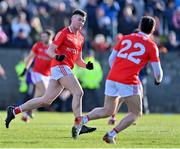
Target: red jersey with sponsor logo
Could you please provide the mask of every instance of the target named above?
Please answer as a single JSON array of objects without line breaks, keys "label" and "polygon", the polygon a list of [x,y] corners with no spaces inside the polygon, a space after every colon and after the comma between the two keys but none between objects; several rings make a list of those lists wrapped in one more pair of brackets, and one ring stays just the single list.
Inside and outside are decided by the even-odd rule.
[{"label": "red jersey with sponsor logo", "polygon": [[113,48],[118,52],[112,67],[108,75],[107,79],[110,80],[126,84],[130,84],[135,85],[140,83],[139,78],[138,76],[140,71],[148,62],[148,61],[153,62],[158,62],[159,60],[159,52],[156,44],[145,34],[141,32],[137,33],[134,33],[129,35],[123,36],[122,40]]},{"label": "red jersey with sponsor logo", "polygon": [[48,45],[46,45],[42,42],[39,42],[35,43],[32,49],[33,53],[34,51],[35,57],[34,62],[33,71],[36,72],[43,74],[43,75],[48,76],[50,75],[51,59],[47,54]]},{"label": "red jersey with sponsor logo", "polygon": [[74,66],[75,61],[76,61],[79,56],[79,55],[82,50],[83,45],[84,41],[84,38],[80,32],[76,33],[78,34],[73,33],[69,27],[65,27],[65,28],[58,32],[54,39],[53,44],[58,46],[55,52],[56,54],[60,55],[64,55],[66,56],[62,62],[60,62],[54,59],[52,61],[52,68],[53,66],[62,65],[66,65],[70,67],[72,69]]}]

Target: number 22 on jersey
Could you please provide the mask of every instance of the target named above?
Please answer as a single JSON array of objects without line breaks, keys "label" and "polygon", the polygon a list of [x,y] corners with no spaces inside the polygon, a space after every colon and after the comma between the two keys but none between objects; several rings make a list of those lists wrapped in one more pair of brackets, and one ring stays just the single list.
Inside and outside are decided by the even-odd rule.
[{"label": "number 22 on jersey", "polygon": [[[121,49],[120,50],[117,55],[117,57],[118,57],[122,58],[127,59],[132,62],[136,64],[139,64],[141,61],[141,59],[137,57],[143,55],[145,53],[145,49],[144,45],[138,42],[135,42],[133,45],[132,42],[131,40],[123,40],[121,44],[126,46]],[[134,51],[134,52],[127,53],[127,49],[128,51],[131,47],[132,49],[132,46],[134,47],[133,48],[138,49],[139,49],[138,51]]]}]

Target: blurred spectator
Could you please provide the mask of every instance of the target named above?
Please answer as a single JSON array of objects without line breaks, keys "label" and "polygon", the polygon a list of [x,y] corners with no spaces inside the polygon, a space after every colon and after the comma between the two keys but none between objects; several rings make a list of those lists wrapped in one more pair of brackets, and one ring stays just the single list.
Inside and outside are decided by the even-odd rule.
[{"label": "blurred spectator", "polygon": [[39,39],[40,41],[40,34],[42,31],[42,26],[40,21],[38,17],[33,17],[31,20],[30,24],[31,26],[31,31],[30,36],[32,40],[32,43],[34,43],[38,41]]},{"label": "blurred spectator", "polygon": [[180,51],[180,42],[177,41],[176,34],[174,31],[170,31],[169,35],[168,36],[168,40],[165,44],[165,45],[169,52],[170,51]]},{"label": "blurred spectator", "polygon": [[111,30],[110,37],[114,38],[117,33],[117,26],[118,18],[118,14],[120,10],[120,7],[118,3],[114,0],[103,0],[103,1],[100,5],[100,7],[104,10],[105,14],[105,16],[109,17],[111,21],[110,26]]},{"label": "blurred spectator", "polygon": [[40,19],[43,29],[44,30],[48,28],[50,28],[50,20],[51,20],[48,12],[47,11],[46,7],[41,5],[40,7],[39,5],[38,12],[38,18]]},{"label": "blurred spectator", "polygon": [[97,21],[95,17],[96,15],[96,10],[98,6],[97,5],[97,0],[88,0],[87,5],[86,3],[85,9],[87,13],[87,28],[88,34],[90,39],[93,39],[95,34],[96,34],[97,30]]},{"label": "blurred spectator", "polygon": [[167,5],[166,3],[167,6],[165,11],[165,15],[166,17],[165,18],[168,24],[168,29],[171,30],[173,29],[172,21],[173,15],[173,13],[175,9],[175,4],[174,0],[168,0]]},{"label": "blurred spectator", "polygon": [[31,31],[31,29],[26,17],[27,17],[25,13],[24,12],[20,12],[17,18],[16,16],[12,21],[11,27],[12,27],[13,34],[13,38],[16,38],[18,35],[20,31],[20,29],[24,31],[24,35],[26,39],[29,35]]},{"label": "blurred spectator", "polygon": [[0,45],[5,44],[8,40],[8,38],[2,27],[2,17],[0,15]]},{"label": "blurred spectator", "polygon": [[51,25],[55,31],[56,32],[63,28],[64,26],[68,26],[69,24],[69,17],[67,12],[66,11],[67,6],[66,5],[64,2],[60,2],[53,6],[53,10],[51,12]]},{"label": "blurred spectator", "polygon": [[103,52],[108,50],[110,48],[110,44],[106,41],[105,36],[102,34],[97,34],[95,37],[95,38],[91,43],[92,48],[97,51]]},{"label": "blurred spectator", "polygon": [[174,29],[178,36],[178,39],[180,39],[180,6],[178,7],[176,7],[178,8],[174,10],[173,16],[172,20]]},{"label": "blurred spectator", "polygon": [[14,39],[13,37],[12,44],[13,46],[17,48],[30,48],[32,44],[32,42],[30,42],[30,41],[26,36],[26,34],[24,30],[22,29],[20,29],[16,37]]},{"label": "blurred spectator", "polygon": [[96,9],[96,21],[97,19],[96,33],[94,34],[104,34],[106,37],[111,36],[112,32],[111,24],[111,20],[110,17],[105,15],[105,11],[101,8],[100,7]]},{"label": "blurred spectator", "polygon": [[137,28],[138,25],[137,22],[138,21],[136,17],[133,13],[133,9],[131,5],[128,5],[124,7],[122,14],[120,14],[118,22],[118,32],[123,34],[126,35],[124,34],[128,34],[132,33],[135,28]]}]

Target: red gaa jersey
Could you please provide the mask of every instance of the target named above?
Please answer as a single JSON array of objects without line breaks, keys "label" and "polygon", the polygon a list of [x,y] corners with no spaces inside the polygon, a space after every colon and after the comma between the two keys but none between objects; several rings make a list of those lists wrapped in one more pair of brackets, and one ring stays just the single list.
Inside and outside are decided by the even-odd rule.
[{"label": "red gaa jersey", "polygon": [[130,84],[135,85],[140,83],[139,78],[138,76],[140,71],[148,62],[148,61],[153,62],[158,62],[159,60],[159,52],[156,44],[145,34],[141,32],[137,33],[135,33],[128,35],[124,36],[121,40],[114,48],[118,53],[116,57],[112,67],[108,75],[107,79],[110,80],[126,84]]},{"label": "red gaa jersey", "polygon": [[48,45],[46,45],[42,42],[39,42],[35,43],[32,49],[33,53],[34,51],[35,57],[33,69],[34,72],[37,72],[42,74],[46,76],[49,76],[50,75],[51,59],[47,54]]},{"label": "red gaa jersey", "polygon": [[65,55],[65,59],[61,62],[60,62],[55,59],[52,60],[52,68],[53,66],[62,65],[66,65],[70,67],[72,69],[74,66],[75,61],[76,61],[79,56],[79,55],[82,50],[83,45],[84,41],[84,38],[80,32],[79,32],[76,34],[71,31],[70,27],[65,27],[65,28],[58,32],[53,42],[54,45],[58,46],[55,52],[56,54],[61,55]]}]

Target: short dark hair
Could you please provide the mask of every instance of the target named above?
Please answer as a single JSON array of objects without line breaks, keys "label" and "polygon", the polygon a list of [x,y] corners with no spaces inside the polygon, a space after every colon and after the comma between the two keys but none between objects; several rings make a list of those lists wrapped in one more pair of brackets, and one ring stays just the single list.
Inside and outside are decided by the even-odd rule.
[{"label": "short dark hair", "polygon": [[76,9],[73,13],[72,15],[79,15],[83,17],[86,17],[87,15],[88,14],[84,11],[80,9]]},{"label": "short dark hair", "polygon": [[145,33],[148,34],[149,34],[153,31],[152,30],[156,24],[155,19],[153,17],[149,16],[144,16],[141,18],[140,25],[140,30]]},{"label": "short dark hair", "polygon": [[50,36],[54,36],[54,32],[52,30],[48,29],[45,30],[41,32],[47,34],[50,38]]}]

